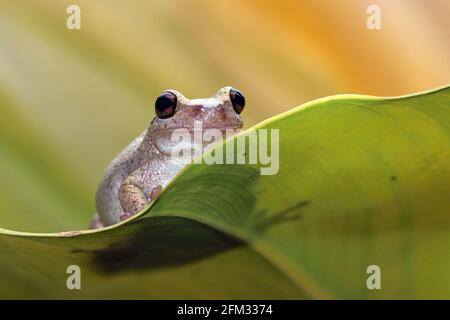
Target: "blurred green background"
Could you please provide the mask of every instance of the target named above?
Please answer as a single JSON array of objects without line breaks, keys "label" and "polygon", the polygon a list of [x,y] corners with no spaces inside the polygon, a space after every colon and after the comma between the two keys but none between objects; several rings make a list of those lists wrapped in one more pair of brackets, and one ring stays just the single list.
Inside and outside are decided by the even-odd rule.
[{"label": "blurred green background", "polygon": [[[24,231],[56,231],[85,228],[95,211],[94,194],[105,167],[116,154],[147,126],[153,115],[153,100],[164,89],[175,88],[189,97],[209,97],[224,85],[231,85],[245,92],[248,106],[244,113],[246,127],[315,98],[340,93],[356,93],[386,96],[405,94],[441,86],[450,83],[450,2],[446,0],[365,1],[361,0],[255,1],[222,0],[124,1],[113,0],[57,1],[0,1],[0,227]],[[382,30],[371,31],[366,28],[366,8],[371,4],[380,5],[382,12]],[[81,6],[81,30],[66,29],[67,8],[71,3]]]}]

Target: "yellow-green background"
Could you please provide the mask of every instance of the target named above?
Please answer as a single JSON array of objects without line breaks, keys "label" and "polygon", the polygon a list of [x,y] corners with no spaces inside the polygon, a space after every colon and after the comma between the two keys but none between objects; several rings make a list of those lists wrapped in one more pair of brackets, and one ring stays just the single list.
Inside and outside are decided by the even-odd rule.
[{"label": "yellow-green background", "polygon": [[[120,149],[147,126],[153,114],[153,104],[156,94],[167,88],[175,88],[189,97],[207,97],[224,85],[233,85],[245,93],[248,103],[245,113],[246,127],[314,98],[341,93],[356,93],[386,96],[406,94],[450,83],[450,2],[446,0],[423,0],[365,1],[359,0],[259,1],[215,0],[139,1],[135,0],[35,1],[0,0],[0,227],[26,231],[55,231],[84,228],[94,211],[94,195],[96,187],[106,165]],[[382,11],[382,30],[370,32],[366,27],[366,9],[369,4],[378,4]],[[82,30],[68,30],[65,25],[67,7],[77,3],[82,9]]]}]

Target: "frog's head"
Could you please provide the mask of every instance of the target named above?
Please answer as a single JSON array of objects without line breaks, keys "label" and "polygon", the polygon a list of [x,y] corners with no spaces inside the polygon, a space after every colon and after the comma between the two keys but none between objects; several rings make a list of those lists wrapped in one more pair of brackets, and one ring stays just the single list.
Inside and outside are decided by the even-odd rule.
[{"label": "frog's head", "polygon": [[152,122],[151,126],[153,130],[170,130],[184,128],[189,130],[194,128],[194,122],[202,122],[203,129],[218,129],[222,130],[230,128],[239,129],[244,125],[240,114],[243,110],[245,105],[245,98],[241,92],[229,86],[221,89],[211,98],[199,99],[188,99],[176,90],[167,90],[161,93],[155,102],[155,117]]},{"label": "frog's head", "polygon": [[210,98],[198,99],[188,99],[179,92],[175,90],[167,90],[162,92],[155,102],[155,116],[150,125],[149,131],[154,140],[159,140],[160,144],[167,145],[171,133],[176,129],[186,129],[191,132],[201,123],[202,130],[214,129],[218,129],[224,134],[229,128],[238,131],[243,127],[243,121],[241,115],[245,105],[245,98],[241,92],[229,86],[219,90],[215,95]]}]

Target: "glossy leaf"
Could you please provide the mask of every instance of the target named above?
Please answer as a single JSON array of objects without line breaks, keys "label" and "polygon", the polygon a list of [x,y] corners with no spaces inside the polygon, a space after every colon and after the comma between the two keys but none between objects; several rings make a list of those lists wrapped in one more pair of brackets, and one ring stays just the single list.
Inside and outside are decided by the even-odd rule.
[{"label": "glossy leaf", "polygon": [[[393,99],[361,96],[338,96],[317,100],[270,119],[242,134],[246,135],[266,129],[278,129],[280,137],[279,170],[275,176],[260,176],[260,165],[190,165],[177,176],[150,208],[134,219],[104,230],[48,234],[22,233],[4,230],[0,234],[0,296],[34,298],[103,298],[114,297],[139,298],[450,298],[450,279],[446,272],[450,266],[448,250],[450,241],[450,87],[435,91]],[[82,269],[82,290],[66,289],[66,267],[77,264]],[[381,268],[381,290],[368,290],[366,283],[369,276],[366,271],[371,264]]]}]

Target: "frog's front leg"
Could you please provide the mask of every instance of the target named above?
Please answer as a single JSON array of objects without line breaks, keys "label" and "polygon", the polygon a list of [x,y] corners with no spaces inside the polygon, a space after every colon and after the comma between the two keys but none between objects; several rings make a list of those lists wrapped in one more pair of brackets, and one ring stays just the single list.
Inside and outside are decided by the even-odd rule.
[{"label": "frog's front leg", "polygon": [[145,206],[158,196],[162,189],[162,187],[158,186],[152,189],[150,193],[147,196],[144,192],[140,187],[130,182],[125,182],[119,190],[119,199],[122,206],[123,212],[120,217],[121,221],[125,220],[142,210]]}]

